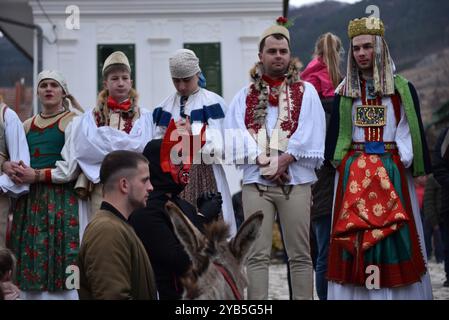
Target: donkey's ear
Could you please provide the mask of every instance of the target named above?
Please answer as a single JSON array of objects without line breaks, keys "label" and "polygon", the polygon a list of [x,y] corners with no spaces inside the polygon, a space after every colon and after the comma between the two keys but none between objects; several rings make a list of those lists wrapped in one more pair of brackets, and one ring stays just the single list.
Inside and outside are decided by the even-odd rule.
[{"label": "donkey's ear", "polygon": [[263,219],[263,215],[262,211],[258,211],[246,219],[241,226],[235,238],[231,240],[230,245],[230,249],[233,254],[240,262],[245,259],[253,243],[258,236]]},{"label": "donkey's ear", "polygon": [[176,205],[169,201],[168,201],[165,206],[166,211],[168,214],[173,224],[175,232],[178,238],[181,242],[191,259],[194,264],[195,262],[195,257],[200,250],[200,238],[201,236],[199,231],[181,211]]}]

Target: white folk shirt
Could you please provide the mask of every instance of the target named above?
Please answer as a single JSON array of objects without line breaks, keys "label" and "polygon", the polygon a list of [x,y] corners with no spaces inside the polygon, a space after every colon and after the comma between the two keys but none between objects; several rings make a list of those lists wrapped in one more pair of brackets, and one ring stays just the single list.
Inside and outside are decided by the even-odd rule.
[{"label": "white folk shirt", "polygon": [[[29,166],[30,160],[29,150],[23,125],[16,113],[9,109],[6,109],[4,120],[5,124],[5,137],[10,161],[17,162],[22,161],[25,165]],[[0,174],[0,187],[3,192],[11,196],[17,197],[29,191],[29,184],[19,185],[15,185],[6,174]]]},{"label": "white folk shirt", "polygon": [[[289,185],[297,185],[301,184],[312,183],[316,181],[315,169],[320,167],[324,159],[325,134],[326,130],[325,114],[318,95],[314,87],[310,83],[304,82],[304,91],[299,119],[297,128],[290,138],[288,144],[286,152],[294,157],[296,161],[290,164],[288,168],[288,173],[290,177]],[[233,133],[234,141],[225,136],[226,144],[226,155],[231,157],[236,164],[243,169],[243,184],[247,184],[256,183],[268,186],[276,186],[276,184],[265,179],[261,175],[259,166],[255,164],[240,164],[242,160],[255,162],[256,157],[262,153],[256,142],[252,137],[248,131],[245,124],[246,98],[250,87],[245,87],[235,96],[229,107],[225,121],[225,135],[231,134],[232,129],[241,129]],[[274,128],[278,117],[278,107],[274,107],[269,105],[267,109],[266,124],[268,135],[271,137]],[[244,147],[240,148],[235,146],[236,141],[244,143]]]}]

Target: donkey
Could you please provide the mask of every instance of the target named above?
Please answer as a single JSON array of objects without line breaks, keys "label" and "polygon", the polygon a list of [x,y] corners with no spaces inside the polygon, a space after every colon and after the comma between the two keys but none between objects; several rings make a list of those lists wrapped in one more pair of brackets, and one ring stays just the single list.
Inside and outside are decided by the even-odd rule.
[{"label": "donkey", "polygon": [[173,203],[167,202],[166,209],[174,226],[175,233],[184,247],[192,262],[190,270],[183,276],[182,281],[184,288],[183,299],[233,300],[240,300],[244,298],[244,290],[247,286],[246,274],[244,268],[248,252],[259,233],[263,218],[263,214],[259,211],[248,218],[241,226],[236,236],[229,241],[229,226],[222,220],[210,223],[205,229],[205,235],[201,234],[198,230],[180,210]]}]

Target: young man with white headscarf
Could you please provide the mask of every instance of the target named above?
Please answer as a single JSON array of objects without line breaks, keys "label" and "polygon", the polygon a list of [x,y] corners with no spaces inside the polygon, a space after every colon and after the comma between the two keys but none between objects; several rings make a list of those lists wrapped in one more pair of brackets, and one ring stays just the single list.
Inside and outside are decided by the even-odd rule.
[{"label": "young man with white headscarf", "polygon": [[192,136],[199,136],[204,126],[206,143],[200,150],[200,159],[196,156],[190,170],[190,182],[180,196],[191,203],[196,203],[198,198],[205,192],[220,192],[223,202],[222,207],[224,220],[230,227],[230,236],[236,235],[236,227],[230,191],[222,164],[222,158],[224,146],[223,133],[223,122],[226,110],[226,104],[222,97],[204,88],[205,80],[201,72],[198,58],[193,51],[186,49],[179,49],[169,59],[170,72],[176,91],[163,100],[154,110],[152,114],[153,132],[152,139],[159,139],[164,136],[171,121],[179,128],[185,128]]},{"label": "young man with white headscarf", "polygon": [[420,114],[418,96],[412,84],[396,73],[384,36],[384,23],[378,18],[353,19],[348,25],[348,34],[351,39],[346,77],[338,88],[326,141],[326,158],[337,165],[336,186],[328,270],[328,299],[431,299],[432,295],[429,274],[426,268],[425,246],[421,221],[413,183],[412,176],[427,175],[430,171],[430,162]]}]

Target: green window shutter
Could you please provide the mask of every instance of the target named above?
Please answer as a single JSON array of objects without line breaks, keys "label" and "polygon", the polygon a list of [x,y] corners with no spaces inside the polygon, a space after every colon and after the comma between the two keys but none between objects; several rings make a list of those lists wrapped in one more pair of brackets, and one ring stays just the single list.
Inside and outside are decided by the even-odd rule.
[{"label": "green window shutter", "polygon": [[131,78],[133,81],[133,87],[135,88],[136,84],[135,73],[136,68],[135,63],[135,44],[98,44],[97,47],[97,89],[99,93],[103,89],[103,85],[102,70],[104,62],[109,55],[116,51],[122,51],[128,58],[130,64],[131,70]]},{"label": "green window shutter", "polygon": [[183,48],[189,49],[195,52],[200,61],[200,67],[206,79],[206,88],[211,91],[216,93],[221,96],[222,94],[222,86],[221,63],[221,47],[220,43],[185,43]]}]

